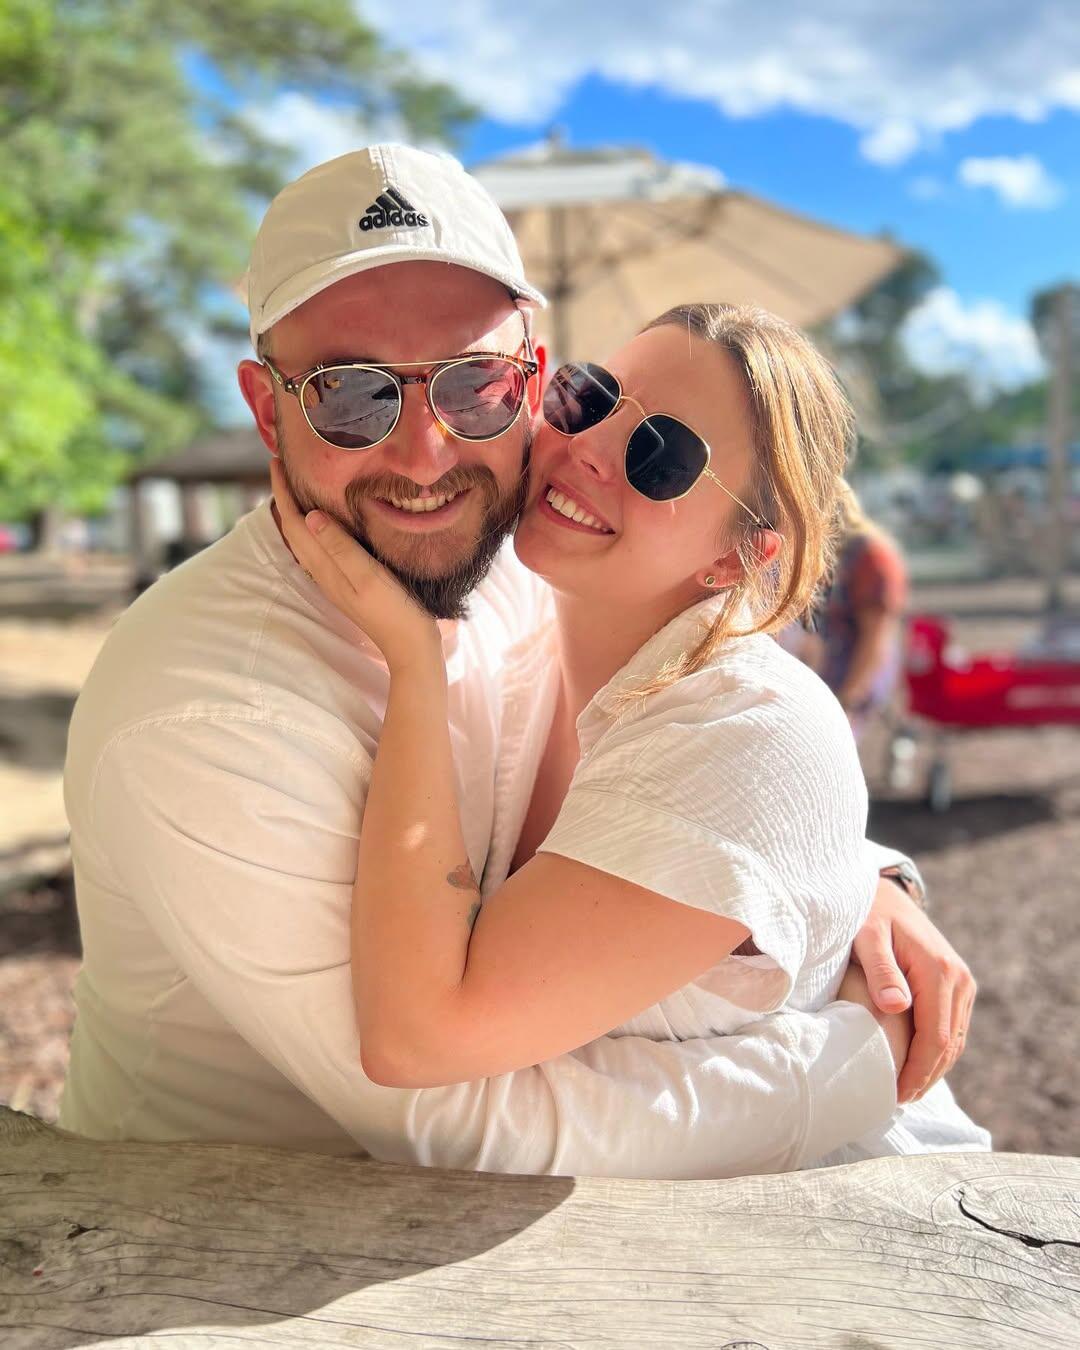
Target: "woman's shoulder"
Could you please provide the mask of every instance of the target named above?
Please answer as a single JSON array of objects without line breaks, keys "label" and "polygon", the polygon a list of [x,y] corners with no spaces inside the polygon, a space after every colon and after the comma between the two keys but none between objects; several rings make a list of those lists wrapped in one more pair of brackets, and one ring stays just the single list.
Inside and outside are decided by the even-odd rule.
[{"label": "woman's shoulder", "polygon": [[779,790],[790,792],[792,802],[805,796],[842,795],[843,789],[856,802],[862,789],[862,774],[848,721],[834,696],[817,675],[767,635],[731,639],[699,670],[625,708],[596,742],[590,759],[602,764],[609,779],[629,787],[678,782],[681,800],[702,791],[713,806],[729,797],[726,784],[745,799],[764,800]]},{"label": "woman's shoulder", "polygon": [[702,669],[679,680],[658,695],[649,714],[668,717],[674,722],[690,721],[719,728],[726,722],[751,720],[761,734],[778,733],[785,725],[813,724],[821,734],[847,734],[848,724],[833,694],[815,672],[766,633],[730,638],[714,653]]}]

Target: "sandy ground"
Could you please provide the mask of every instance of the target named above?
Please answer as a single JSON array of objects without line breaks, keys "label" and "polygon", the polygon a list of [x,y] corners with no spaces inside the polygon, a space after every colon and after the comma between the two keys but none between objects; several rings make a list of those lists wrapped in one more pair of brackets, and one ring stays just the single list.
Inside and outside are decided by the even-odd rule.
[{"label": "sandy ground", "polygon": [[[952,745],[956,801],[948,815],[935,817],[923,806],[919,779],[909,788],[890,791],[883,782],[884,733],[877,728],[865,739],[864,760],[874,796],[871,831],[875,838],[902,846],[919,861],[931,889],[936,920],[971,964],[981,987],[968,1051],[950,1079],[963,1106],[992,1131],[998,1150],[1080,1154],[1080,1084],[1074,1067],[1080,1058],[1080,884],[1080,729],[982,733],[957,738]],[[78,965],[78,935],[66,858],[60,780],[66,722],[74,696],[119,609],[119,570],[99,567],[79,577],[60,577],[0,559],[0,723],[0,1004],[0,1101],[55,1118],[72,1016],[70,989]],[[1007,648],[1033,633],[1040,589],[1032,582],[919,587],[915,607],[953,615],[957,635],[971,648]],[[1080,584],[1074,583],[1073,603],[1080,609]]]}]

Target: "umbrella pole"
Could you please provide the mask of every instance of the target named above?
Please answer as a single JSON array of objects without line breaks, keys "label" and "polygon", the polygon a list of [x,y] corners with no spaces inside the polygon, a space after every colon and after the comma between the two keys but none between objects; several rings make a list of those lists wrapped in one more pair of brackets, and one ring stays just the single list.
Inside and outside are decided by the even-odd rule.
[{"label": "umbrella pole", "polygon": [[1056,298],[1057,339],[1054,352],[1055,357],[1050,392],[1048,451],[1047,500],[1049,515],[1051,552],[1045,607],[1049,613],[1060,612],[1064,606],[1064,579],[1069,559],[1068,524],[1066,514],[1069,497],[1069,472],[1072,354],[1071,348],[1075,301],[1072,287],[1062,287]]}]

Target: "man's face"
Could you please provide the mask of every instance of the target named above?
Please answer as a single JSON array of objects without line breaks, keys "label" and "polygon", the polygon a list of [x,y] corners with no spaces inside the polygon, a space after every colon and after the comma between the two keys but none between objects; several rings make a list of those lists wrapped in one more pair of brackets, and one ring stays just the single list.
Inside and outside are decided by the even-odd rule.
[{"label": "man's face", "polygon": [[[323,509],[393,572],[429,611],[439,618],[463,617],[465,598],[485,574],[523,505],[532,408],[527,401],[517,422],[497,440],[473,443],[452,437],[432,416],[423,385],[406,384],[400,418],[390,437],[368,450],[339,450],[319,438],[307,422],[297,399],[276,387],[264,367],[244,361],[240,373],[241,385],[267,445],[276,446],[290,487],[301,510]],[[471,270],[434,262],[407,262],[371,269],[330,286],[274,326],[269,359],[289,379],[322,364],[353,360],[390,367],[418,362],[434,362],[475,351],[523,356],[524,322],[507,291],[495,281]],[[393,504],[457,493],[453,502],[438,511],[418,513]],[[420,366],[401,373],[425,373]]]}]

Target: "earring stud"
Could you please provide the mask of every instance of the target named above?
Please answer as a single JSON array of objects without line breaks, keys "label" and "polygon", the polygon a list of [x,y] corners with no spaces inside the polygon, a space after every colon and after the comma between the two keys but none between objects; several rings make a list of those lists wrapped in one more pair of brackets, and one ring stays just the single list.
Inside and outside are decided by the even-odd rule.
[{"label": "earring stud", "polygon": [[716,583],[716,577],[710,573],[704,579],[704,585],[707,587],[713,587]]}]

